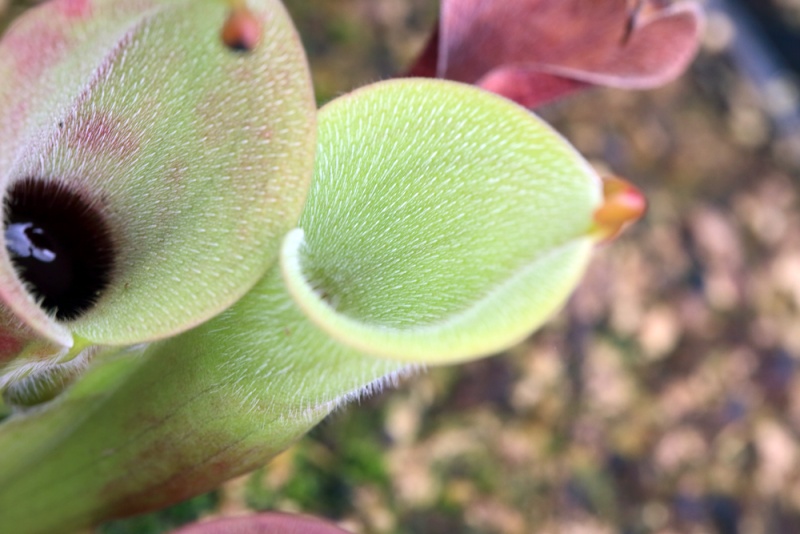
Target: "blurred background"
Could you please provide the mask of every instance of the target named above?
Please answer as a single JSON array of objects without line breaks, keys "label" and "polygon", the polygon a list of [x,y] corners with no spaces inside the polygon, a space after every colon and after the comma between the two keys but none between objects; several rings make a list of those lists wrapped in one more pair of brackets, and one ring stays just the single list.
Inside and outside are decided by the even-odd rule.
[{"label": "blurred background", "polygon": [[[548,326],[505,354],[470,364],[431,370],[396,389],[333,414],[302,441],[256,473],[230,482],[219,490],[161,512],[103,526],[98,534],[157,533],[197,518],[259,510],[287,510],[330,518],[356,534],[701,533],[800,533],[800,213],[797,208],[800,179],[800,0],[707,0],[708,24],[700,55],[684,78],[659,90],[639,93],[597,88],[538,110],[604,174],[617,173],[641,187],[651,204],[646,217],[616,241],[599,249],[585,280],[568,305]],[[438,4],[429,0],[291,0],[287,2],[307,47],[320,104],[357,86],[401,73],[423,46],[437,16]],[[0,1],[7,22],[26,2]]]}]

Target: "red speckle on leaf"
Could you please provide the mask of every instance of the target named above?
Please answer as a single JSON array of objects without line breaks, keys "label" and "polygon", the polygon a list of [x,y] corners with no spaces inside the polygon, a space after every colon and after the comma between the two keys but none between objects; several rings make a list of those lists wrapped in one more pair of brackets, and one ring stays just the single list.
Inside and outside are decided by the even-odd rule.
[{"label": "red speckle on leaf", "polygon": [[[183,426],[180,421],[195,408],[189,403],[168,414],[145,402],[140,412],[130,413],[124,427],[141,429],[133,441],[125,441],[125,446],[110,448],[112,454],[120,454],[119,458],[108,458],[108,465],[114,465],[116,476],[110,478],[104,486],[98,489],[103,500],[110,503],[108,517],[124,517],[162,508],[215,488],[228,479],[250,471],[265,463],[276,451],[265,450],[261,443],[255,445],[246,438],[234,434],[221,423],[217,429],[206,428],[200,433]],[[180,445],[176,445],[172,432],[179,432],[183,437]],[[219,411],[228,409],[227,405]]]},{"label": "red speckle on leaf", "polygon": [[75,149],[92,153],[101,153],[107,156],[111,156],[121,159],[131,155],[138,150],[139,144],[133,132],[120,121],[103,113],[96,113],[85,117],[81,117],[70,124],[66,124],[66,144]]},{"label": "red speckle on leaf", "polygon": [[[161,464],[170,466],[164,470],[170,472],[180,471],[167,480],[145,487],[141,492],[127,491],[125,485],[130,483],[130,479],[121,480],[119,484],[109,484],[103,491],[104,496],[115,495],[117,499],[112,513],[113,517],[126,517],[163,508],[190,498],[200,493],[212,490],[231,477],[246,472],[233,464],[226,463],[222,466],[211,463],[202,467],[188,466],[183,472],[174,467],[180,460],[174,459],[172,464],[165,460],[161,460]],[[141,460],[140,465],[153,464],[150,456],[163,459],[168,458],[174,445],[170,444],[162,447],[148,448],[145,457]],[[256,466],[246,465],[251,469]]]},{"label": "red speckle on leaf", "polygon": [[20,336],[16,335],[12,332],[0,331],[0,363],[12,359],[18,355],[24,345],[24,341]]},{"label": "red speckle on leaf", "polygon": [[42,25],[35,32],[29,31],[10,32],[4,37],[5,53],[14,58],[16,75],[21,79],[28,79],[33,80],[37,78],[50,66],[60,59],[68,48],[67,38],[62,30],[52,25]]},{"label": "red speckle on leaf", "polygon": [[[28,101],[24,99],[20,99],[13,101],[10,106],[4,110],[6,114],[7,125],[9,129],[13,129],[17,125],[23,123],[30,111]],[[0,130],[3,130],[2,126]]]},{"label": "red speckle on leaf", "polygon": [[92,13],[92,5],[91,0],[59,0],[57,6],[60,12],[69,18],[88,18]]}]

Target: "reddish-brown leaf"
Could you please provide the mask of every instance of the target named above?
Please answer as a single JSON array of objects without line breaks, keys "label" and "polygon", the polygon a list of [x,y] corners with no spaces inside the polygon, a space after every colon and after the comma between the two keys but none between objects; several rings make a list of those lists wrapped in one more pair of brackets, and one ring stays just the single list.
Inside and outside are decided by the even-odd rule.
[{"label": "reddish-brown leaf", "polygon": [[630,89],[652,88],[671,81],[683,72],[697,51],[703,19],[699,5],[690,1],[674,3],[667,0],[476,0],[443,0],[439,28],[408,75],[415,76],[436,76],[479,85],[531,108],[590,85],[602,85]]},{"label": "reddish-brown leaf", "polygon": [[310,517],[276,513],[267,513],[251,516],[230,518],[195,524],[180,529],[172,534],[347,534],[349,533],[329,523]]}]

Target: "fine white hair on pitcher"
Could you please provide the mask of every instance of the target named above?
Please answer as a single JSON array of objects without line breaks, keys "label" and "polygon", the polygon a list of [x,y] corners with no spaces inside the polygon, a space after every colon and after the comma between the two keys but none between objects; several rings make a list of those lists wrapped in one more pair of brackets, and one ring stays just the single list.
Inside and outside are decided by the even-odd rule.
[{"label": "fine white hair on pitcher", "polygon": [[365,399],[381,393],[389,388],[398,388],[401,382],[409,378],[423,373],[426,369],[426,365],[413,363],[407,365],[378,378],[355,390],[345,394],[334,401],[334,411],[354,402],[360,402]]},{"label": "fine white hair on pitcher", "polygon": [[320,417],[341,409],[354,402],[360,402],[368,398],[381,393],[390,388],[396,388],[406,379],[421,374],[426,370],[426,366],[414,363],[403,366],[387,373],[333,399],[307,402],[280,415],[280,420],[289,420],[294,421],[299,420],[312,423]]}]

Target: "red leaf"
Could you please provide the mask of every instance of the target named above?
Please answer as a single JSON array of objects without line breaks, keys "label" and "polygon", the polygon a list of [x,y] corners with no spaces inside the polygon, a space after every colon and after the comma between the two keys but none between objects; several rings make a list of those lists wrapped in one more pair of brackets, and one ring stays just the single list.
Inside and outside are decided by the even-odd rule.
[{"label": "red leaf", "polygon": [[349,534],[349,533],[329,523],[310,517],[276,513],[265,513],[257,515],[222,519],[212,521],[193,524],[173,532],[173,534]]},{"label": "red leaf", "polygon": [[654,88],[673,80],[685,70],[697,51],[703,18],[699,5],[693,2],[674,3],[666,0],[443,0],[439,28],[408,75],[415,76],[436,76],[479,85],[531,108],[589,85],[602,85],[630,89]]}]

